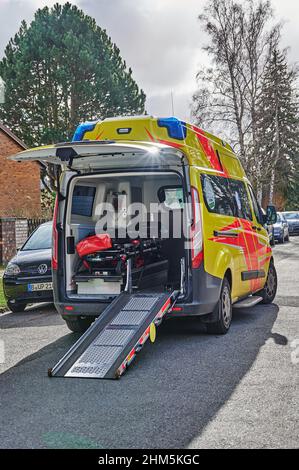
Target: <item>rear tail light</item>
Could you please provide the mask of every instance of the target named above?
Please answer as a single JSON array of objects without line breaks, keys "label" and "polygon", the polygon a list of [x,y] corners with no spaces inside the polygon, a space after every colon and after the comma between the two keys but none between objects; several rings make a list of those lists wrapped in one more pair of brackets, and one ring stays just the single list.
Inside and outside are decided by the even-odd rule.
[{"label": "rear tail light", "polygon": [[53,218],[52,240],[52,269],[57,271],[58,267],[58,237],[57,224],[58,204],[58,196],[56,195]]},{"label": "rear tail light", "polygon": [[192,202],[193,214],[193,223],[191,227],[191,248],[192,264],[192,268],[199,268],[203,260],[203,240],[202,233],[201,212],[200,208],[199,195],[197,190],[194,186],[191,189]]}]

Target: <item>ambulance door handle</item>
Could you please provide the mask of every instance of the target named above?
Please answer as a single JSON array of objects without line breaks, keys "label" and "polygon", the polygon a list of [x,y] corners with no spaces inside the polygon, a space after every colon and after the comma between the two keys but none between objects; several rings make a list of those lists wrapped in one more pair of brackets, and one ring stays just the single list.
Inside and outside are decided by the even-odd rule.
[{"label": "ambulance door handle", "polygon": [[217,237],[227,237],[236,238],[238,237],[238,233],[229,231],[219,231],[215,230],[214,232],[214,236]]},{"label": "ambulance door handle", "polygon": [[252,229],[255,230],[261,231],[261,228],[257,226],[252,226]]}]

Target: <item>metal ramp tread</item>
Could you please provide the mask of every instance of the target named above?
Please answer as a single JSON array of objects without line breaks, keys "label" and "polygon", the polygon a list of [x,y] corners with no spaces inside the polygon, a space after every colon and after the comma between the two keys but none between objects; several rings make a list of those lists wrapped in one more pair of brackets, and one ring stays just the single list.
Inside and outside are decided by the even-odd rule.
[{"label": "metal ramp tread", "polygon": [[49,370],[49,376],[87,378],[117,378],[121,376],[149,337],[151,324],[159,325],[163,317],[171,307],[178,295],[177,291],[170,293],[131,294],[124,292],[115,299],[55,366]]}]

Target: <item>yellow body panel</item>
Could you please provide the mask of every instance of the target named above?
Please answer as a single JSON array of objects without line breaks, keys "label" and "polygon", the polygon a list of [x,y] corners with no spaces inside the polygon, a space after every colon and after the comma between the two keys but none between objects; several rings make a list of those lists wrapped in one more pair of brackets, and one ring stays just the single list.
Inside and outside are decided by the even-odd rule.
[{"label": "yellow body panel", "polygon": [[[84,132],[84,139],[89,140],[100,140],[145,141],[160,143],[172,146],[182,151],[187,157],[189,164],[204,168],[210,168],[222,173],[223,171],[231,176],[245,177],[245,173],[239,160],[233,152],[229,145],[217,137],[200,129],[194,125],[175,120],[174,123],[177,122],[178,133],[181,132],[180,139],[172,137],[167,127],[158,124],[166,120],[161,120],[148,116],[143,116],[136,118],[130,118],[108,119],[97,122],[92,130]],[[125,129],[130,129],[130,133],[119,133]],[[183,129],[180,131],[179,126]]]}]

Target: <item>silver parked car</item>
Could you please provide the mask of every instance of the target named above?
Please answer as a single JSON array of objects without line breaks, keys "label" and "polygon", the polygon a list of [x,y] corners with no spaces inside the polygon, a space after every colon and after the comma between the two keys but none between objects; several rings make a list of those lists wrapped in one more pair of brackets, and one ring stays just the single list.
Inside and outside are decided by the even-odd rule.
[{"label": "silver parked car", "polygon": [[278,242],[283,243],[286,241],[289,241],[289,228],[288,223],[283,213],[279,212],[277,212],[277,222],[273,225],[274,233],[274,237]]},{"label": "silver parked car", "polygon": [[299,212],[297,211],[289,211],[287,212],[283,212],[283,214],[285,218],[287,221],[289,229],[289,234],[292,235],[299,235]]}]

